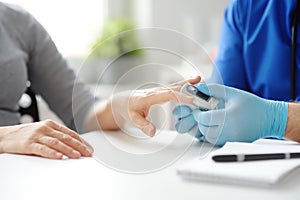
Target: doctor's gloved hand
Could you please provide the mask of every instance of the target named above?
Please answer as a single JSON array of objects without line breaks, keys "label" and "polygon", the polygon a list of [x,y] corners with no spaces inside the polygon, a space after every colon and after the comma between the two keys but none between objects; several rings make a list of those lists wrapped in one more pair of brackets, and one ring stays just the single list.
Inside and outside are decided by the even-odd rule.
[{"label": "doctor's gloved hand", "polygon": [[192,113],[193,111],[189,106],[185,105],[182,105],[175,107],[172,113],[175,117],[177,121],[175,127],[178,133],[185,134],[183,133],[188,133],[191,135],[195,137],[199,140],[203,140],[203,136],[198,128],[197,123],[194,118]]},{"label": "doctor's gloved hand", "polygon": [[[209,95],[216,97],[223,103],[224,103],[223,108],[203,112],[199,110],[194,110],[193,115],[198,124],[199,129],[209,143],[220,146],[224,145],[228,141],[252,142],[260,138],[269,137],[283,138],[286,126],[288,113],[288,104],[284,102],[268,100],[264,99],[252,94],[238,89],[216,84],[208,84]],[[201,90],[201,83],[198,88]],[[208,91],[202,91],[205,93]]]}]

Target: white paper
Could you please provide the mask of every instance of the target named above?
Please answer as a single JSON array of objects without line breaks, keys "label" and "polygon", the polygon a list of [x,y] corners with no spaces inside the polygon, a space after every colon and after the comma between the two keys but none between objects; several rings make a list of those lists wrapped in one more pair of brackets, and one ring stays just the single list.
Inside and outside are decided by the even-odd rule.
[{"label": "white paper", "polygon": [[300,145],[297,143],[288,141],[270,140],[263,139],[253,143],[228,142],[221,148],[211,153],[210,155],[203,159],[198,158],[182,166],[178,170],[178,174],[185,177],[199,180],[223,182],[227,182],[240,184],[263,185],[271,185],[276,183],[286,175],[286,174],[300,165],[300,159],[291,159],[260,161],[237,162],[225,163],[219,163],[212,160],[212,155],[227,154],[235,154],[275,153],[300,152]]}]

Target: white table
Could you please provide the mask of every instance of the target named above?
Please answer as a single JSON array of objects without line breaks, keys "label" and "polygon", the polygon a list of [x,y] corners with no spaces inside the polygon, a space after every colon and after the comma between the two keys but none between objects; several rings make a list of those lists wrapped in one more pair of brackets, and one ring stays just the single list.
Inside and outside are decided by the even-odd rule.
[{"label": "white table", "polygon": [[[188,181],[183,179],[176,174],[176,168],[181,164],[197,156],[203,156],[213,148],[208,144],[194,143],[185,151],[187,144],[191,141],[188,135],[177,136],[175,132],[162,132],[154,139],[136,139],[120,132],[104,133],[93,132],[84,135],[83,137],[95,146],[95,154],[94,158],[55,160],[46,159],[33,156],[28,156],[4,154],[0,154],[0,200],[31,199],[29,200],[41,199],[45,200],[52,199],[106,199],[123,199],[138,200],[143,199],[147,200],[162,199],[169,199],[173,200],[182,199],[272,199],[299,199],[300,193],[299,185],[300,181],[300,169],[295,170],[277,185],[266,188],[259,188],[251,186],[230,185],[217,183]],[[173,163],[168,162],[167,166],[155,172],[149,173],[143,173],[140,167],[133,168],[136,164],[142,166],[154,159],[151,155],[157,156],[156,164],[163,161],[166,158],[174,156]],[[149,157],[140,164],[138,160],[134,161],[123,155],[127,155],[119,152],[129,152],[128,155]],[[114,162],[102,164],[96,161],[95,156],[100,162],[108,158],[107,155],[111,155],[116,160],[121,162]],[[125,169],[138,169],[140,174],[125,173],[119,172]],[[180,154],[179,148],[184,155],[177,159],[176,155]],[[119,163],[128,161],[125,165]],[[115,158],[121,155],[123,158]],[[117,170],[111,169],[111,167],[117,168]],[[141,135],[135,135],[137,138]],[[153,169],[158,166],[154,165]],[[147,171],[151,170],[151,166]]]}]

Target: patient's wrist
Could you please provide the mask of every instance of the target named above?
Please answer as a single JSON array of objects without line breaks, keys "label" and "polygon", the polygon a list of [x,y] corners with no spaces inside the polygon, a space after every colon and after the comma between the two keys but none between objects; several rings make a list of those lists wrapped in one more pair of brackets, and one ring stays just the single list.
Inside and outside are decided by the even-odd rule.
[{"label": "patient's wrist", "polygon": [[87,127],[88,131],[101,130],[114,130],[118,129],[118,125],[116,123],[114,119],[114,115],[111,108],[111,103],[110,99],[108,100],[106,100],[98,102],[91,110],[87,121]]},{"label": "patient's wrist", "polygon": [[7,128],[3,127],[0,127],[0,153],[3,153],[3,141],[4,143],[3,139],[4,140],[5,129]]}]

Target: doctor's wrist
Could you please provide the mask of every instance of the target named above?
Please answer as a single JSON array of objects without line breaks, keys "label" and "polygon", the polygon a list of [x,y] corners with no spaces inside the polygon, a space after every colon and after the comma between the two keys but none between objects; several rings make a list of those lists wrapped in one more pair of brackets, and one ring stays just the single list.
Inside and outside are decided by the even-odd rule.
[{"label": "doctor's wrist", "polygon": [[299,142],[300,142],[300,104],[298,103],[288,103],[288,116],[287,123],[285,131],[285,138]]}]

